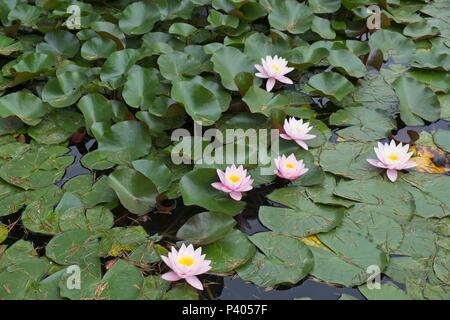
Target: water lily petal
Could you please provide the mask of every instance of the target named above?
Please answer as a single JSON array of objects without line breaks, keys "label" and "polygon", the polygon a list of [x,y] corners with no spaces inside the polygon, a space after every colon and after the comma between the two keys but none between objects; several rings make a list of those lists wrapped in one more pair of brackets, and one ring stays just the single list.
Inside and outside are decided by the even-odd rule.
[{"label": "water lily petal", "polygon": [[388,169],[387,172],[387,177],[393,182],[395,182],[397,178],[398,175],[397,170]]},{"label": "water lily petal", "polygon": [[193,287],[199,290],[203,290],[203,286],[200,280],[195,276],[190,276],[185,278],[188,283],[189,284]]},{"label": "water lily petal", "polygon": [[178,274],[172,271],[166,273],[161,276],[164,280],[169,281],[177,281],[181,279],[182,279]]},{"label": "water lily petal", "polygon": [[266,89],[269,93],[273,88],[274,87],[276,80],[274,78],[269,78],[267,81],[266,85]]}]

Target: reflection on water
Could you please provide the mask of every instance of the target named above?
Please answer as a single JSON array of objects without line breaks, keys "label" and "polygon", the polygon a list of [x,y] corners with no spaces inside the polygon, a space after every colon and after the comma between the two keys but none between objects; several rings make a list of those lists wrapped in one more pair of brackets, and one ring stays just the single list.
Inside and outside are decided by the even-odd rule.
[{"label": "reflection on water", "polygon": [[419,139],[420,132],[424,131],[428,132],[432,132],[438,129],[450,130],[450,121],[440,120],[430,124],[426,126],[407,126],[398,130],[393,136],[394,139],[400,142],[412,144]]}]

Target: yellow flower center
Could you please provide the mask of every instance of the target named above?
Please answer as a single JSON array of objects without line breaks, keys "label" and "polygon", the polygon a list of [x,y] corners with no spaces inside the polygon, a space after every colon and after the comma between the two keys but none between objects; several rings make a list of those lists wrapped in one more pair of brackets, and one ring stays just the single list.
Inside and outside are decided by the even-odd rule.
[{"label": "yellow flower center", "polygon": [[399,158],[397,154],[393,153],[391,153],[388,157],[389,160],[394,161],[398,160]]},{"label": "yellow flower center", "polygon": [[281,67],[277,64],[275,64],[275,63],[271,65],[273,69],[275,72],[279,72],[281,71]]},{"label": "yellow flower center", "polygon": [[285,168],[291,169],[295,168],[295,164],[291,163],[292,162],[289,162],[285,163]]},{"label": "yellow flower center", "polygon": [[195,260],[192,257],[188,256],[183,256],[178,259],[178,263],[187,267],[190,267],[193,263],[194,265]]},{"label": "yellow flower center", "polygon": [[229,179],[228,177],[229,181],[230,181],[234,183],[236,183],[240,181],[242,179],[237,175],[231,175],[230,177],[229,175]]}]

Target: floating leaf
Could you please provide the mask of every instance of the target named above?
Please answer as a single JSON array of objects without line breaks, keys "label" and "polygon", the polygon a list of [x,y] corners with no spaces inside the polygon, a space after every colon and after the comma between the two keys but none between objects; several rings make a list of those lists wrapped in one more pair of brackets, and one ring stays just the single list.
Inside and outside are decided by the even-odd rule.
[{"label": "floating leaf", "polygon": [[400,77],[392,84],[400,100],[400,116],[403,122],[408,125],[423,125],[424,123],[422,119],[432,122],[438,120],[440,116],[440,104],[435,94],[428,88],[419,81],[408,77]]},{"label": "floating leaf", "polygon": [[156,204],[157,190],[153,183],[143,175],[137,171],[126,167],[122,167],[115,170],[109,177],[109,185],[116,193],[122,204],[132,213],[140,215],[146,214],[152,210]]},{"label": "floating leaf", "polygon": [[[160,83],[160,78],[157,69],[149,69],[137,67],[132,71],[131,71],[124,86],[122,95],[127,104],[133,107],[137,108],[139,107],[144,110],[149,109],[154,102],[156,95],[162,94],[165,92],[164,88]],[[151,85],[152,90],[146,89]]]},{"label": "floating leaf", "polygon": [[203,253],[206,254],[206,258],[212,261],[212,268],[209,272],[220,273],[225,273],[230,272],[249,261],[256,253],[256,249],[252,243],[248,239],[246,235],[240,231],[234,229],[225,236],[225,237],[203,248]]},{"label": "floating leaf", "polygon": [[55,112],[50,114],[36,126],[31,128],[28,133],[33,139],[42,144],[58,144],[65,141],[79,129],[85,125],[82,117],[79,113],[66,110],[62,110],[61,112]]},{"label": "floating leaf", "polygon": [[155,4],[142,1],[138,1],[130,4],[124,9],[121,16],[119,20],[119,26],[122,31],[128,34],[143,34],[148,32],[152,29],[154,24],[160,19],[160,13]]},{"label": "floating leaf", "polygon": [[315,75],[309,79],[307,90],[315,92],[341,100],[347,95],[354,90],[354,86],[344,77],[339,74],[332,72],[326,72]]},{"label": "floating leaf", "polygon": [[376,156],[373,151],[373,147],[369,145],[361,143],[345,142],[334,144],[326,144],[323,149],[320,155],[320,164],[324,171],[330,172],[337,175],[352,179],[366,179],[377,176],[380,173],[370,165],[367,161],[368,158],[375,158]]},{"label": "floating leaf", "polygon": [[98,240],[90,232],[83,230],[71,230],[60,234],[52,238],[46,247],[46,256],[58,264],[68,265],[87,262],[91,259],[96,257],[98,253]]},{"label": "floating leaf", "polygon": [[39,123],[42,119],[49,111],[49,106],[42,102],[39,98],[35,96],[31,93],[27,91],[19,91],[17,92],[11,93],[0,98],[0,117],[4,118],[11,116],[16,116],[24,122],[29,125],[35,125]]},{"label": "floating leaf", "polygon": [[272,201],[288,206],[288,208],[272,207],[264,206],[260,207],[259,218],[264,225],[273,231],[280,233],[298,237],[306,237],[321,232],[325,232],[334,228],[340,224],[343,214],[343,210],[338,208],[322,205],[317,205],[308,199],[302,191],[297,188],[286,188],[282,189],[278,189],[270,194],[268,198]]},{"label": "floating leaf", "polygon": [[31,189],[37,189],[49,186],[58,180],[63,176],[66,167],[70,165],[73,161],[73,156],[65,156],[68,150],[66,147],[58,146],[42,146],[36,145],[27,152],[14,158],[3,164],[0,170],[0,177],[9,183],[22,188],[26,190]]},{"label": "floating leaf", "polygon": [[439,147],[448,153],[450,153],[450,132],[440,129],[438,129],[433,135],[433,140],[438,147]]},{"label": "floating leaf", "polygon": [[370,289],[366,286],[362,286],[358,287],[359,291],[369,300],[410,300],[411,298],[407,293],[395,285],[391,283],[382,283],[380,289]]},{"label": "floating leaf", "polygon": [[214,65],[214,71],[220,75],[222,82],[223,86],[228,89],[234,91],[239,91],[234,81],[235,77],[242,72],[254,72],[253,61],[247,56],[237,49],[230,47],[224,47],[215,51],[211,59]]},{"label": "floating leaf", "polygon": [[125,300],[135,299],[139,296],[143,283],[144,279],[141,273],[137,268],[123,260],[119,260],[114,263],[114,265],[104,276],[101,282],[97,287],[97,298],[101,299],[116,300],[120,300],[127,299]]},{"label": "floating leaf", "polygon": [[172,88],[171,95],[174,100],[183,104],[187,113],[195,120],[193,121],[201,122],[205,125],[210,125],[220,118],[221,112],[221,107],[219,101],[211,91],[201,84],[191,81],[177,81]]},{"label": "floating leaf", "polygon": [[302,3],[292,0],[275,0],[273,8],[268,17],[270,25],[276,29],[283,31],[287,31],[291,33],[296,34],[303,33],[309,29],[310,29],[314,16],[312,11],[309,7]]},{"label": "floating leaf", "polygon": [[232,215],[236,214],[244,208],[245,204],[240,201],[235,201],[230,198],[228,194],[215,189],[210,184],[219,180],[215,169],[211,169],[202,168],[196,169],[184,175],[180,182],[180,189],[185,205],[198,205],[212,212],[220,212]]},{"label": "floating leaf", "polygon": [[330,232],[318,235],[320,239],[331,251],[321,249],[314,247],[310,247],[314,257],[314,267],[310,274],[326,282],[341,284],[347,286],[352,286],[361,284],[366,282],[368,278],[367,268],[372,265],[376,265],[382,271],[387,264],[387,259],[386,255],[377,249],[375,245],[368,240],[357,233],[337,229]]},{"label": "floating leaf", "polygon": [[202,245],[214,242],[224,237],[234,226],[236,222],[233,218],[225,214],[218,213],[202,212],[204,213],[199,213],[190,218],[177,232],[177,238],[181,239],[193,244]]},{"label": "floating leaf", "polygon": [[347,128],[341,129],[337,131],[337,135],[347,141],[352,141],[367,142],[374,141],[386,138],[389,134],[396,126],[395,122],[387,112],[379,111],[361,107],[355,107],[353,108],[347,108],[339,110],[331,115],[329,119],[330,125],[337,126],[350,126]]},{"label": "floating leaf", "polygon": [[314,262],[311,252],[307,246],[297,239],[271,232],[262,232],[248,237],[261,251],[256,253],[254,257],[247,263],[236,270],[239,276],[246,281],[250,281],[262,287],[270,288],[280,284],[294,284],[302,279],[312,270]]}]

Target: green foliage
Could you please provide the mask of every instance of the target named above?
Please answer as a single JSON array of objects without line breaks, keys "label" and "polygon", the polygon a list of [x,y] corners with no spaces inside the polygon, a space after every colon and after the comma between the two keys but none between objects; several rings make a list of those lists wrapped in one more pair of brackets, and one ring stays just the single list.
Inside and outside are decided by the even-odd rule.
[{"label": "green foliage", "polygon": [[[202,248],[212,265],[212,275],[235,276],[264,288],[296,284],[307,277],[358,289],[366,299],[449,299],[449,175],[429,173],[430,162],[442,172],[448,171],[450,133],[445,123],[450,119],[450,57],[449,6],[446,1],[384,2],[380,27],[367,32],[367,7],[374,1],[298,0],[236,0],[72,1],[16,0],[0,2],[0,299],[199,299],[199,293],[183,281],[171,284],[160,277],[167,269],[161,258],[171,246],[186,243]],[[224,165],[207,161],[225,151],[224,147],[211,154],[209,139],[198,137],[181,140],[171,137],[177,128],[192,134],[195,123],[224,132],[228,129],[282,129],[286,117],[302,118],[314,126],[308,152],[292,141],[280,140],[280,153],[302,159],[309,171],[293,183],[260,173],[262,163],[248,163],[251,156],[275,147],[245,149],[245,168],[255,181],[252,190],[244,193],[240,202],[212,187]],[[400,173],[395,184],[382,177],[383,170],[371,166],[366,159],[375,157],[376,142],[394,138],[402,139],[403,126],[421,126],[430,131],[428,144],[421,139],[410,149],[419,167]],[[255,75],[262,58],[276,55],[285,59],[293,70],[287,74],[294,84],[277,83],[271,92],[266,92],[266,80]],[[369,265],[377,265],[382,273],[405,285],[405,290],[386,282],[380,290],[369,290],[364,286]],[[245,234],[247,217],[256,215],[268,230],[251,235]],[[72,264],[81,269],[81,290],[70,290],[67,285]],[[70,3],[81,9],[80,26],[72,27],[66,10]],[[172,162],[171,152],[182,146],[180,165]],[[245,139],[225,142],[235,150],[245,145]],[[217,279],[202,275],[200,279],[206,287]],[[438,151],[430,156],[421,148],[432,146]],[[193,149],[203,151],[204,158],[195,157]]]}]

